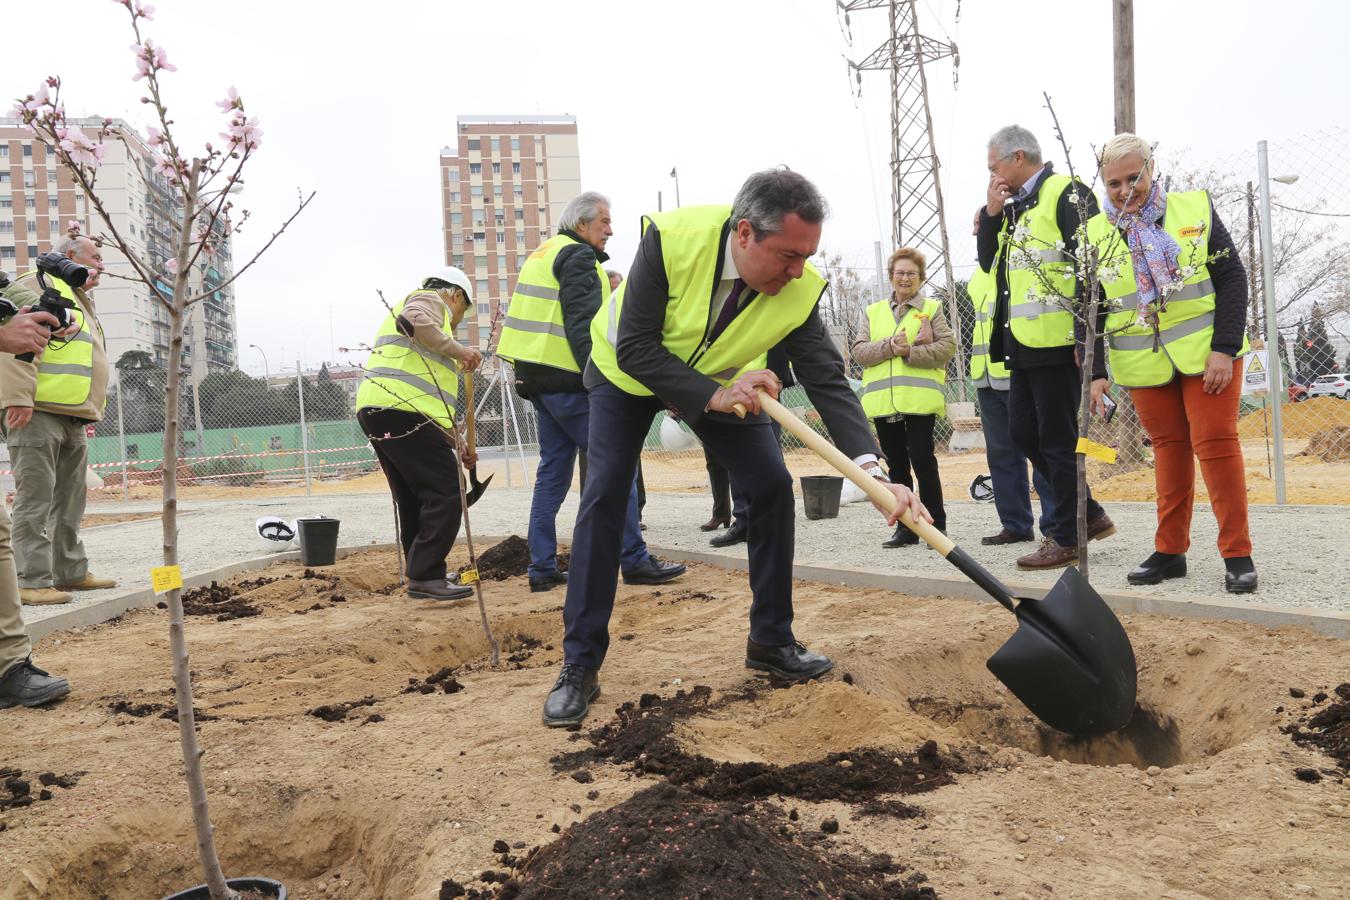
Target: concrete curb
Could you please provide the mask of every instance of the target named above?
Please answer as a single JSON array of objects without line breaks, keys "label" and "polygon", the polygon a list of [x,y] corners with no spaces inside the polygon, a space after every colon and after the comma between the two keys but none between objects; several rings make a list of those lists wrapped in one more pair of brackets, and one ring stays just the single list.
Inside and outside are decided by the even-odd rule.
[{"label": "concrete curb", "polygon": [[[1191,618],[1240,621],[1267,627],[1298,626],[1331,637],[1350,640],[1350,613],[1283,607],[1278,608],[1212,599],[1190,601],[1161,598],[1134,591],[1108,591],[1100,594],[1113,610],[1121,614],[1153,614]],[[992,599],[971,581],[959,576],[898,575],[894,572],[871,569],[836,568],[810,563],[796,563],[793,569],[794,578],[853,587],[899,590],[912,595],[949,597],[993,603]],[[730,557],[721,554],[652,547],[663,558],[708,564],[735,571],[748,571],[748,559],[741,557]],[[1014,596],[1042,597],[1047,590],[1046,586],[1004,581]]]}]

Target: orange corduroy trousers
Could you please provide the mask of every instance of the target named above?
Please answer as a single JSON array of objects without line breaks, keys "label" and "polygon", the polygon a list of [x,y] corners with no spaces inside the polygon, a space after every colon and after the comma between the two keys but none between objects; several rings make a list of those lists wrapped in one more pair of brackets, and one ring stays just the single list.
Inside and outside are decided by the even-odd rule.
[{"label": "orange corduroy trousers", "polygon": [[1245,469],[1236,427],[1242,381],[1243,359],[1235,359],[1231,384],[1219,394],[1206,394],[1203,389],[1203,375],[1186,376],[1178,373],[1167,386],[1129,389],[1141,421],[1154,444],[1158,523],[1154,548],[1161,553],[1180,554],[1189,550],[1195,481],[1195,461],[1197,457],[1219,528],[1218,547],[1223,558],[1251,556]]}]

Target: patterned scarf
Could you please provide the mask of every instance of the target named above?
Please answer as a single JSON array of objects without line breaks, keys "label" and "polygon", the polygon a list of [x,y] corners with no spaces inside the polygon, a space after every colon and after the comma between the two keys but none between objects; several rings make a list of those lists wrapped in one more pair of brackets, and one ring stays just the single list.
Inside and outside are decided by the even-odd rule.
[{"label": "patterned scarf", "polygon": [[1157,301],[1162,291],[1178,277],[1179,246],[1161,225],[1166,209],[1166,193],[1160,181],[1155,179],[1146,201],[1137,213],[1124,213],[1113,205],[1109,196],[1103,199],[1108,220],[1115,226],[1124,230],[1136,279],[1141,314],[1147,304]]}]

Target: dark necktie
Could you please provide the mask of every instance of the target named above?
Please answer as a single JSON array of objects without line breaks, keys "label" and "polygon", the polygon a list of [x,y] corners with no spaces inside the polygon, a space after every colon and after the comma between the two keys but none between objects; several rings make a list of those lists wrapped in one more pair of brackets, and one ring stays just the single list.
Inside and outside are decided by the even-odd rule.
[{"label": "dark necktie", "polygon": [[709,342],[713,341],[727,328],[738,312],[739,299],[747,284],[738,277],[734,282],[733,287],[723,306],[708,338]]}]

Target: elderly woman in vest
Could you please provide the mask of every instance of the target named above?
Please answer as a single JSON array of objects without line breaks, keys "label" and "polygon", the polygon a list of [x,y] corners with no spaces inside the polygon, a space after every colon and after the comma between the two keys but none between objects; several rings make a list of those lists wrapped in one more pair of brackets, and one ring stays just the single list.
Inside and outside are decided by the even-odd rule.
[{"label": "elderly woman in vest", "polygon": [[[1244,270],[1231,238],[1205,190],[1167,193],[1157,175],[1150,144],[1133,134],[1119,134],[1103,147],[1100,163],[1104,194],[1103,211],[1088,222],[1088,237],[1098,246],[1111,377],[1127,388],[1154,446],[1158,520],[1154,553],[1126,575],[1130,584],[1152,584],[1186,575],[1197,456],[1219,527],[1218,547],[1225,564],[1225,590],[1250,593],[1258,584],[1251,555],[1244,465],[1236,428],[1241,387],[1242,357],[1250,350],[1245,335],[1247,284]],[[1095,367],[1091,404],[1101,412],[1107,383],[1103,369]]]},{"label": "elderly woman in vest", "polygon": [[[891,255],[889,269],[894,296],[867,306],[868,330],[867,338],[853,343],[851,356],[864,368],[862,406],[873,422],[893,480],[912,489],[917,479],[919,496],[932,515],[934,525],[945,532],[946,519],[933,435],[937,417],[945,414],[945,367],[955,354],[956,342],[938,301],[923,297],[919,292],[926,279],[925,255],[912,248],[900,248]],[[918,537],[903,525],[898,525],[893,536],[882,544],[888,548],[918,544]]]}]

